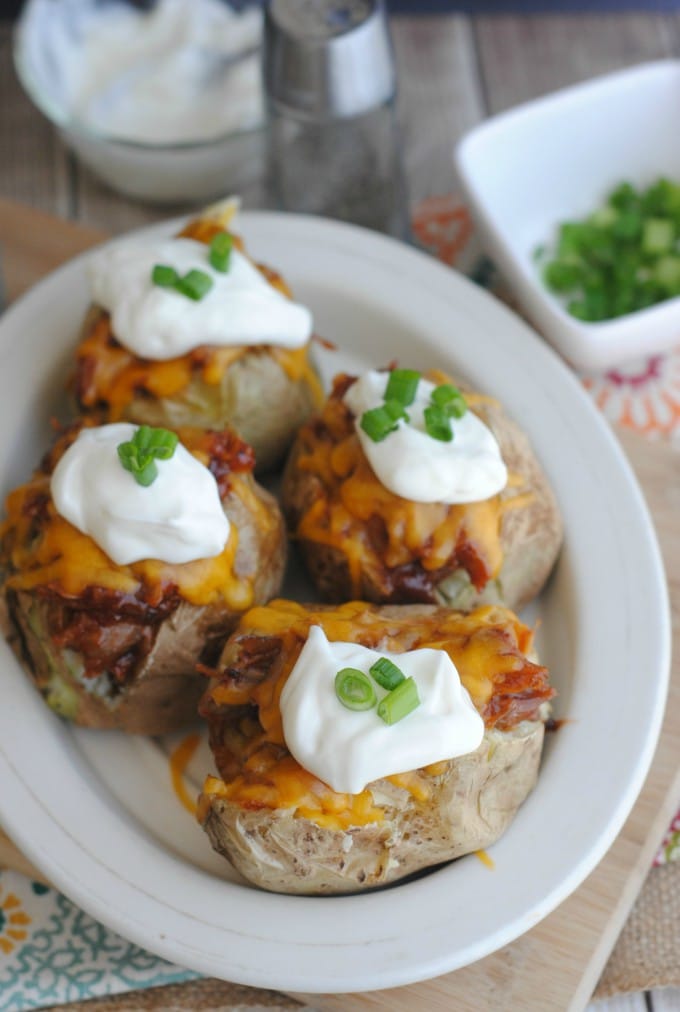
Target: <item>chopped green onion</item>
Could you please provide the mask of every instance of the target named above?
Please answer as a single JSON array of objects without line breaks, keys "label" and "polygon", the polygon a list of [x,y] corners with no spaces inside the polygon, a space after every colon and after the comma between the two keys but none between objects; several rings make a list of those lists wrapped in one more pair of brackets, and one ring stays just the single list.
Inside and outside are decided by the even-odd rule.
[{"label": "chopped green onion", "polygon": [[559,227],[556,248],[552,257],[539,265],[546,287],[564,297],[567,311],[585,322],[596,322],[615,318],[644,308],[680,294],[674,261],[680,256],[680,185],[662,177],[645,189],[639,189],[624,181],[611,192],[605,204],[582,221],[563,222]]},{"label": "chopped green onion", "polygon": [[[386,438],[389,434],[397,429],[397,423],[398,419],[395,419],[386,405],[369,410],[363,413],[360,420],[360,426],[373,442],[380,442]],[[399,409],[404,411],[400,404]]]},{"label": "chopped green onion", "polygon": [[139,449],[150,452],[158,459],[169,459],[173,455],[178,443],[178,434],[164,428],[154,428],[142,424],[134,435],[133,441]]},{"label": "chopped green onion", "polygon": [[154,284],[160,287],[173,289],[179,293],[195,301],[200,301],[213,286],[213,279],[206,273],[197,269],[191,270],[181,278],[173,266],[157,264],[152,269],[151,277]]},{"label": "chopped green onion", "polygon": [[611,224],[611,233],[614,238],[622,240],[634,240],[639,237],[643,227],[643,219],[639,210],[631,208],[620,212]]},{"label": "chopped green onion", "polygon": [[223,231],[216,234],[211,240],[209,250],[209,263],[217,270],[224,273],[228,272],[232,247],[232,236],[228,233]]},{"label": "chopped green onion", "polygon": [[433,404],[424,409],[424,415],[425,426],[427,434],[433,438],[443,442],[450,442],[453,438],[453,433],[450,418],[445,408],[439,405]]},{"label": "chopped green onion", "polygon": [[167,265],[157,264],[153,266],[151,277],[154,284],[160,287],[169,288],[174,288],[180,278],[175,268]]},{"label": "chopped green onion", "polygon": [[451,384],[443,384],[436,387],[431,394],[431,400],[433,404],[444,409],[449,416],[459,419],[464,416],[467,410],[467,404],[463,395],[459,388]]},{"label": "chopped green onion", "polygon": [[376,693],[368,676],[358,669],[349,667],[339,670],[335,677],[335,689],[338,700],[348,709],[359,711],[371,709],[376,704]]},{"label": "chopped green onion", "polygon": [[210,290],[213,286],[213,280],[209,275],[202,271],[193,269],[178,280],[175,287],[182,294],[195,301],[200,301]]},{"label": "chopped green onion", "polygon": [[544,279],[549,288],[556,292],[567,292],[576,288],[582,280],[583,274],[583,268],[580,260],[557,259],[546,263],[543,273]]},{"label": "chopped green onion", "polygon": [[369,672],[380,686],[387,690],[392,690],[406,678],[397,665],[396,665],[386,657],[382,657],[369,668]]},{"label": "chopped green onion", "polygon": [[401,720],[414,710],[420,703],[417,686],[413,678],[409,677],[405,679],[383,698],[378,705],[377,712],[384,722],[391,725]]},{"label": "chopped green onion", "polygon": [[132,474],[138,484],[147,487],[155,480],[158,475],[155,459],[166,460],[172,457],[178,443],[178,438],[176,434],[163,428],[152,428],[148,426],[141,426],[134,434],[131,440],[119,444],[117,448],[118,456],[122,466]]},{"label": "chopped green onion", "polygon": [[653,275],[655,282],[671,296],[680,294],[680,255],[661,257],[656,263],[653,270]]},{"label": "chopped green onion", "polygon": [[405,406],[412,404],[415,398],[419,382],[421,377],[420,373],[414,370],[406,369],[394,369],[390,373],[384,396],[385,401],[394,400]]},{"label": "chopped green onion", "polygon": [[655,218],[650,218],[645,222],[642,237],[642,251],[649,254],[663,254],[671,252],[674,240],[674,230],[673,223],[665,219]]},{"label": "chopped green onion", "polygon": [[391,399],[385,401],[383,407],[388,416],[395,422],[397,422],[402,419],[409,421],[409,415],[405,409],[404,405],[398,400]]}]

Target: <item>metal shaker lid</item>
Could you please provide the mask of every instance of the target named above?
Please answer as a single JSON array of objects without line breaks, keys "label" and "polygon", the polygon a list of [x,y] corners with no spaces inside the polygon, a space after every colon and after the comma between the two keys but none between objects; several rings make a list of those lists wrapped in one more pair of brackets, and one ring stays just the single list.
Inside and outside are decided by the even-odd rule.
[{"label": "metal shaker lid", "polygon": [[310,120],[319,120],[356,116],[388,101],[395,93],[395,70],[384,0],[269,0],[266,6],[264,40],[264,72],[266,92],[276,110]]}]

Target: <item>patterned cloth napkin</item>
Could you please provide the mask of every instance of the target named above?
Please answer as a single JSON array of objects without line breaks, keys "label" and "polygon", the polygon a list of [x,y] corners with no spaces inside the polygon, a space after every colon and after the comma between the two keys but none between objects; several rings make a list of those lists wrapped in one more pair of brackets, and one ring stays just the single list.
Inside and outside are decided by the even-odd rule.
[{"label": "patterned cloth napkin", "polygon": [[[16,1012],[193,979],[199,976],[155,957],[101,926],[58,892],[15,872],[1,871],[0,876],[0,1012]],[[652,357],[605,373],[583,375],[582,381],[594,400],[612,423],[632,428],[650,437],[680,439],[680,344],[669,355]],[[512,305],[513,301],[492,263],[480,253],[468,209],[454,196],[428,198],[417,207],[413,217],[413,232],[419,243],[443,261],[458,268]],[[660,847],[654,864],[665,864],[680,858],[680,810]]]}]

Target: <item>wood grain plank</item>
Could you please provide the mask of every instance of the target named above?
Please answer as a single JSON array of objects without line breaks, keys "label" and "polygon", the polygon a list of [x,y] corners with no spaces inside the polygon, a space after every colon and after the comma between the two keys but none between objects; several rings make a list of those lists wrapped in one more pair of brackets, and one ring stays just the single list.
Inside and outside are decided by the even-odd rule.
[{"label": "wood grain plank", "polygon": [[67,218],[70,214],[72,169],[71,162],[56,132],[32,104],[19,84],[13,65],[11,26],[0,21],[0,193]]},{"label": "wood grain plank", "polygon": [[105,233],[82,226],[78,228],[54,227],[54,218],[45,212],[35,209],[28,210],[25,206],[0,198],[0,253],[2,257],[2,278],[7,300],[11,301],[20,295],[39,278],[86,248],[107,238]]},{"label": "wood grain plank", "polygon": [[463,15],[418,18],[396,17],[391,20],[399,84],[398,105],[406,172],[412,204],[428,196],[449,193],[454,186],[452,151],[454,140],[482,118],[484,111],[481,84],[478,77],[471,20]]},{"label": "wood grain plank", "polygon": [[677,51],[676,25],[672,18],[659,14],[629,14],[612,16],[595,14],[582,16],[556,15],[513,17],[477,17],[474,24],[484,89],[490,113],[495,113],[548,92],[582,80],[640,62],[671,56]]}]

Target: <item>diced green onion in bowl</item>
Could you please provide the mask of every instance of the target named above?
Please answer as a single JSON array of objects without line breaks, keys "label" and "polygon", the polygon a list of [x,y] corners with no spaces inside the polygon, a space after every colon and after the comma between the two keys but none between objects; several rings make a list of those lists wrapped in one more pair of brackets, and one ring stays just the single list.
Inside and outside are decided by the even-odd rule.
[{"label": "diced green onion in bowl", "polygon": [[680,294],[680,185],[662,177],[647,188],[637,189],[628,182],[621,183],[610,193],[605,204],[583,220],[563,222],[559,227],[556,245],[547,256],[544,250],[536,254],[546,286],[553,292],[564,298],[567,311],[576,318],[590,323],[610,320],[653,305]]}]

